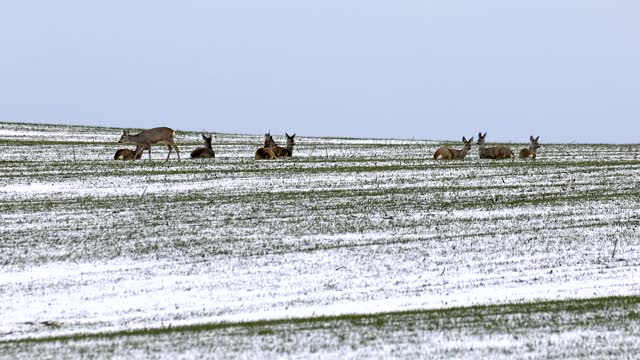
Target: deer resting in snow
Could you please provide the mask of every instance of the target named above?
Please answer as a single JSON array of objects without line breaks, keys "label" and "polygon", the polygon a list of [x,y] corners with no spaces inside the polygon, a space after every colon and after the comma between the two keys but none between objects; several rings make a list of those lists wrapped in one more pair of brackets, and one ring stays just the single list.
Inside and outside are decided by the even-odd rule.
[{"label": "deer resting in snow", "polygon": [[465,137],[461,137],[464,145],[462,149],[458,150],[443,146],[437,149],[434,154],[433,158],[437,160],[450,160],[454,159],[463,160],[470,149],[473,142],[473,136],[467,141]]},{"label": "deer resting in snow", "polygon": [[520,158],[527,159],[527,158],[536,159],[536,152],[539,147],[540,149],[540,145],[538,141],[539,137],[539,136],[534,139],[533,136],[530,136],[530,141],[529,148],[525,148],[520,151],[519,156]]},{"label": "deer resting in snow", "polygon": [[193,150],[190,154],[191,158],[215,158],[215,154],[212,148],[212,135],[207,136],[203,133],[202,135],[201,133],[204,143],[205,147],[200,147]]}]

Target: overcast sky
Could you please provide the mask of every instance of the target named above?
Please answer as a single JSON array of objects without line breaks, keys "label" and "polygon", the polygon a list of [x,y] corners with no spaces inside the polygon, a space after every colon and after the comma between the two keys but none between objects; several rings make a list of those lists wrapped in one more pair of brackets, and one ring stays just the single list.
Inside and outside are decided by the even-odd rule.
[{"label": "overcast sky", "polygon": [[0,10],[0,121],[36,122],[138,127],[167,126],[184,130],[250,133],[296,133],[303,136],[386,137],[428,139],[456,139],[486,131],[488,141],[526,142],[530,135],[540,135],[540,142],[640,142],[640,1],[634,0],[485,0],[481,1],[373,0],[182,0],[38,1],[3,1]]}]

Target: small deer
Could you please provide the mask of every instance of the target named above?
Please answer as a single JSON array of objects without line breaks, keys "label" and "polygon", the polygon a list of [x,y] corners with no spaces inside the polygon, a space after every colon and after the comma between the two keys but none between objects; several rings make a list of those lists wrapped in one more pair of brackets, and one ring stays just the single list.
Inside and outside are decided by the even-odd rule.
[{"label": "small deer", "polygon": [[277,157],[272,149],[273,139],[269,132],[265,134],[264,146],[260,148],[258,148],[255,154],[255,159],[257,160],[274,159]]},{"label": "small deer", "polygon": [[215,158],[215,154],[212,148],[212,135],[206,136],[203,132],[201,135],[203,139],[205,147],[200,147],[193,150],[190,155],[191,158]]},{"label": "small deer", "polygon": [[144,146],[138,145],[137,144],[135,151],[133,151],[129,149],[121,149],[117,150],[114,156],[114,160],[137,160],[141,158],[142,154],[142,152],[147,149],[146,148],[142,148],[144,149],[138,153],[139,149]]},{"label": "small deer", "polygon": [[538,141],[539,140],[539,136],[534,139],[533,136],[530,136],[530,141],[529,148],[525,148],[520,151],[519,156],[520,158],[525,159],[529,158],[534,159],[536,159],[536,150],[541,147]]},{"label": "small deer", "polygon": [[123,133],[118,143],[134,143],[145,147],[136,151],[136,157],[143,152],[145,148],[148,149],[149,154],[149,158],[151,161],[151,145],[162,142],[167,145],[169,152],[165,161],[169,159],[172,149],[175,149],[179,162],[180,158],[179,150],[174,141],[175,130],[165,127],[156,127],[158,128],[147,129],[135,135],[129,135],[128,130],[123,130]]},{"label": "small deer", "polygon": [[483,136],[482,133],[478,133],[478,139],[477,144],[479,147],[479,157],[482,159],[506,159],[515,157],[512,150],[506,147],[501,146],[495,147],[485,148],[485,140],[487,133],[485,132]]},{"label": "small deer", "polygon": [[434,154],[433,158],[437,160],[449,160],[454,159],[463,160],[470,149],[473,142],[473,136],[468,141],[463,135],[462,140],[464,145],[461,150],[452,149],[448,147],[443,146],[437,149]]}]

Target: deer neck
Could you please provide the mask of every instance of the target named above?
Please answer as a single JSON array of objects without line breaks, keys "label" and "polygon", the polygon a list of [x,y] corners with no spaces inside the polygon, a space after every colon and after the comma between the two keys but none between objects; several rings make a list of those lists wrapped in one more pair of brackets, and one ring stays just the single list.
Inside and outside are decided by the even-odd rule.
[{"label": "deer neck", "polygon": [[295,145],[291,143],[287,143],[287,147],[286,148],[288,152],[288,156],[291,156],[293,151],[293,146]]},{"label": "deer neck", "polygon": [[468,149],[465,145],[465,147],[459,151],[460,158],[464,158],[468,152],[469,151],[469,147]]},{"label": "deer neck", "polygon": [[482,144],[478,144],[479,149],[479,153],[481,156],[485,154],[486,152],[485,145],[483,142]]}]

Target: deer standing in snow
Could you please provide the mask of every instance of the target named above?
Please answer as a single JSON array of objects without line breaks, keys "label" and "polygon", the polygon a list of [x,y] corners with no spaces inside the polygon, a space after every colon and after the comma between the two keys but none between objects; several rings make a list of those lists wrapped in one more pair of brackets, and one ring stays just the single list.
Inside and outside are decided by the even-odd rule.
[{"label": "deer standing in snow", "polygon": [[136,157],[143,152],[145,148],[148,149],[149,154],[149,158],[151,161],[151,145],[158,143],[163,143],[167,145],[169,152],[165,161],[169,159],[172,149],[175,149],[179,162],[180,158],[179,150],[174,141],[175,130],[165,127],[158,127],[156,128],[148,129],[134,135],[129,135],[128,130],[123,130],[123,133],[118,143],[133,143],[144,146],[143,148],[136,150]]}]

